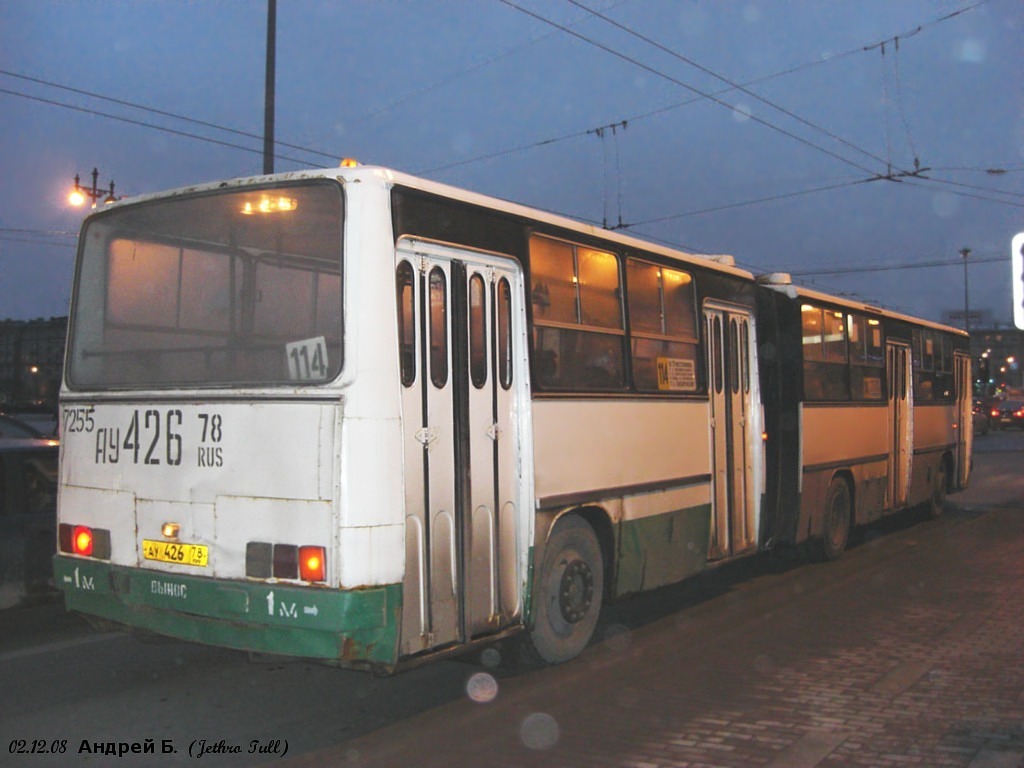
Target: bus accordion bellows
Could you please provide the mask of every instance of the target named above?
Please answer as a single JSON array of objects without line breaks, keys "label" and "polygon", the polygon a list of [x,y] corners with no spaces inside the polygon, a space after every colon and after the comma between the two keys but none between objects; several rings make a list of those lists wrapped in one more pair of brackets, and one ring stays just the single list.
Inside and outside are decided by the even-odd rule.
[{"label": "bus accordion bellows", "polygon": [[691,255],[529,208],[380,168],[358,166],[221,182],[118,202],[87,218],[80,235],[61,406],[62,435],[56,580],[69,608],[94,620],[214,645],[387,672],[516,636],[530,655],[552,664],[577,656],[592,638],[603,602],[683,580],[716,564],[778,546],[807,545],[829,560],[842,554],[852,528],[914,505],[940,513],[947,492],[966,488],[971,464],[971,386],[967,336],[958,330],[796,286],[783,274],[756,277],[727,258]]}]

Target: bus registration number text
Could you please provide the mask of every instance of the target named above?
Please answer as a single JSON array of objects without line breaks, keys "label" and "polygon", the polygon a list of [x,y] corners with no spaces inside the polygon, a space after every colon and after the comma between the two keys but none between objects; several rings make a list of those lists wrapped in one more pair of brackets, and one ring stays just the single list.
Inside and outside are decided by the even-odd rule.
[{"label": "bus registration number text", "polygon": [[149,540],[143,540],[142,545],[144,559],[193,566],[206,567],[208,563],[208,546],[180,543]]},{"label": "bus registration number text", "polygon": [[94,408],[84,409],[65,409],[65,424],[69,431],[95,432],[95,463],[112,465],[122,463],[149,466],[191,466],[190,457],[194,457],[196,467],[220,467],[224,465],[224,420],[221,414],[204,412],[196,413],[196,421],[192,422],[181,409],[138,409],[131,412],[126,422],[120,426],[107,425],[99,426],[93,416]]}]

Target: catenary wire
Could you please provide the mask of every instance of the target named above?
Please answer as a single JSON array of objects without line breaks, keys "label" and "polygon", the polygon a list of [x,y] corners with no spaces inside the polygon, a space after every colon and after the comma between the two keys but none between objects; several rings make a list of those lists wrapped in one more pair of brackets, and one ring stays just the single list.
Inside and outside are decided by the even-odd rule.
[{"label": "catenary wire", "polygon": [[573,5],[589,12],[595,17],[694,68],[728,85],[730,91],[736,90],[803,124],[856,151],[869,158],[885,164],[885,160],[823,127],[760,95],[745,86],[726,77],[714,70],[691,59],[645,35],[641,34],[630,27],[611,18],[602,13],[591,9],[578,0],[565,0]]},{"label": "catenary wire", "polygon": [[[695,87],[598,41],[584,35],[542,15],[525,8],[510,0],[497,0],[500,2],[537,20],[555,27],[569,35],[663,79],[667,80],[733,112],[734,107],[711,93]],[[874,176],[875,171],[768,121],[755,115],[749,115],[750,120],[788,137],[804,145]]]},{"label": "catenary wire", "polygon": [[[129,124],[214,144],[255,154],[263,154],[262,149],[253,148],[180,130],[157,125],[127,117],[115,115],[46,98],[23,93],[0,87],[0,93],[14,96],[95,116],[102,117]],[[275,154],[276,158],[311,167],[318,167],[318,164],[286,156]]]}]

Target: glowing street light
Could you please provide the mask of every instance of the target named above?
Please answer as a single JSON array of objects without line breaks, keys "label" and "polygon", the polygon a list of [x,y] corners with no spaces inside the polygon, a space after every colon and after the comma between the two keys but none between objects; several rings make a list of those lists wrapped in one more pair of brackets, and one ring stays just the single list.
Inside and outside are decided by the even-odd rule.
[{"label": "glowing street light", "polygon": [[108,189],[98,189],[98,169],[94,168],[92,172],[92,188],[80,186],[80,176],[76,174],[74,180],[74,185],[69,195],[68,200],[70,204],[76,207],[80,207],[86,203],[87,198],[92,200],[92,208],[96,208],[96,204],[102,197],[104,203],[108,204],[118,200],[114,193],[115,183],[111,180]]}]

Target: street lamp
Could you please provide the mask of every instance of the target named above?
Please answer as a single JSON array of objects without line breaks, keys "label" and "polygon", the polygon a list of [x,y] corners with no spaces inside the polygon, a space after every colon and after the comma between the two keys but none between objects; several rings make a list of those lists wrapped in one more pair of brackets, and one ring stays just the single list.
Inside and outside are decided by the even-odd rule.
[{"label": "street lamp", "polygon": [[98,169],[94,168],[92,172],[92,188],[80,186],[80,177],[77,173],[74,179],[74,186],[68,198],[71,205],[79,207],[85,204],[87,198],[93,199],[92,207],[95,208],[98,200],[103,197],[103,203],[112,203],[119,199],[114,194],[115,184],[113,180],[110,181],[109,190],[98,188]]},{"label": "street lamp", "polygon": [[968,266],[967,262],[971,249],[964,247],[959,252],[963,259],[964,283],[964,319],[965,329],[969,338],[970,332],[969,297],[968,270]]}]

